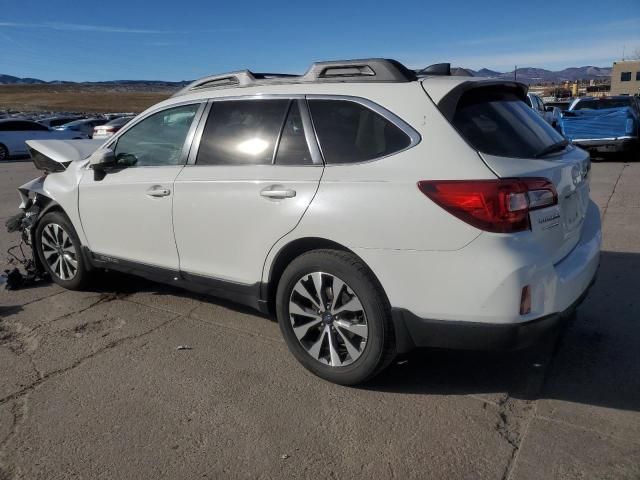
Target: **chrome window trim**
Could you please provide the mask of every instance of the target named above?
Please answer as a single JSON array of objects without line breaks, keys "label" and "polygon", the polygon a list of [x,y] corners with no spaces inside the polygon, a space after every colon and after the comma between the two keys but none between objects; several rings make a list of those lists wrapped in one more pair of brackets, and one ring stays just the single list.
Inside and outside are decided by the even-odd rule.
[{"label": "chrome window trim", "polygon": [[[412,127],[406,122],[398,116],[384,107],[368,99],[361,97],[347,95],[319,94],[304,95],[307,101],[314,100],[325,100],[344,101],[357,103],[375,112],[393,124],[409,137],[410,141],[408,146],[400,150],[395,151],[390,154],[359,162],[335,163],[328,163],[322,154],[324,162],[327,167],[334,167],[360,165],[378,161],[398,154],[406,151],[412,148],[421,142],[421,135]],[[321,153],[322,147],[314,125],[315,138]],[[308,106],[312,124],[313,120],[311,114],[310,107]]]}]

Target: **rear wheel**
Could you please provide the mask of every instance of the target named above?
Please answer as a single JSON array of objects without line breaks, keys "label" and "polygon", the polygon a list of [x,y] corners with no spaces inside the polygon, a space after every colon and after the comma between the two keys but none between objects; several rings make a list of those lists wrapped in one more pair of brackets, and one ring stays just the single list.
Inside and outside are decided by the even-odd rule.
[{"label": "rear wheel", "polygon": [[81,252],[81,243],[69,219],[63,214],[59,212],[52,212],[43,216],[36,229],[35,238],[36,249],[41,263],[50,275],[54,282],[69,290],[77,290],[86,286],[89,279],[89,273]]},{"label": "rear wheel", "polygon": [[6,146],[2,144],[0,144],[0,161],[5,161],[9,159],[9,152]]},{"label": "rear wheel", "polygon": [[390,310],[386,296],[377,280],[363,262],[352,253],[332,250],[317,250],[302,255],[294,260],[285,270],[279,283],[276,301],[277,316],[282,333],[291,352],[308,370],[325,379],[338,384],[351,385],[363,382],[373,377],[389,364],[395,355],[395,340]]}]

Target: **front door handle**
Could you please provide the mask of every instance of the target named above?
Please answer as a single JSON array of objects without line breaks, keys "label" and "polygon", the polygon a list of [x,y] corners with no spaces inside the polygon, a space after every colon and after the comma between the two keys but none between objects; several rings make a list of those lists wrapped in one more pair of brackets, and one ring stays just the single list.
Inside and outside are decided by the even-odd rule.
[{"label": "front door handle", "polygon": [[152,197],[164,197],[170,195],[171,192],[170,189],[161,187],[162,186],[154,186],[147,190],[146,195]]},{"label": "front door handle", "polygon": [[292,198],[296,196],[296,191],[292,189],[287,189],[281,186],[277,185],[273,185],[262,190],[261,190],[260,194],[261,196],[273,199],[281,199]]}]

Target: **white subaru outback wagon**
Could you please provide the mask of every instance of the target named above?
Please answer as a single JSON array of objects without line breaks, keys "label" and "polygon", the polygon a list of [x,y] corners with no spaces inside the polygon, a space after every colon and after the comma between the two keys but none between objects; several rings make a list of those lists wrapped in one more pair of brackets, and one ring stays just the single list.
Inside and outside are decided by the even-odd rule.
[{"label": "white subaru outback wagon", "polygon": [[22,207],[34,220],[28,234],[39,261],[55,282],[69,289],[83,288],[92,274],[104,268],[123,271],[240,302],[276,315],[290,352],[312,373],[339,384],[357,384],[377,374],[399,353],[421,346],[470,349],[501,349],[528,346],[573,313],[593,281],[599,264],[601,229],[599,211],[589,197],[589,154],[569,143],[525,104],[527,87],[517,82],[452,76],[445,63],[417,73],[392,60],[368,59],[316,63],[302,76],[237,72],[203,78],[141,114],[108,141],[29,141],[33,161],[45,174],[21,187]]}]

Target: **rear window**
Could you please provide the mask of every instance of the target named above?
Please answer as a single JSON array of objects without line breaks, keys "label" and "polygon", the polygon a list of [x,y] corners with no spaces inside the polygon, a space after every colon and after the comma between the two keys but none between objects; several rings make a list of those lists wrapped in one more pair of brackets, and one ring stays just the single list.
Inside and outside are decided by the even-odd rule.
[{"label": "rear window", "polygon": [[379,114],[356,102],[339,100],[308,100],[313,121],[325,161],[329,164],[335,164],[356,163],[386,156],[407,148],[411,143],[410,137],[394,124]]},{"label": "rear window", "polygon": [[491,155],[524,158],[532,158],[547,147],[563,140],[563,137],[546,122],[517,95],[513,92],[482,88],[478,88],[464,94],[458,103],[452,122],[454,126],[459,132],[474,149]]}]

